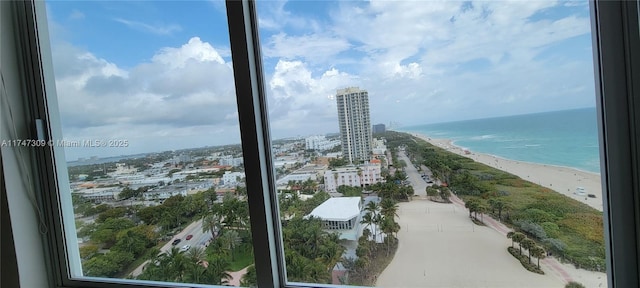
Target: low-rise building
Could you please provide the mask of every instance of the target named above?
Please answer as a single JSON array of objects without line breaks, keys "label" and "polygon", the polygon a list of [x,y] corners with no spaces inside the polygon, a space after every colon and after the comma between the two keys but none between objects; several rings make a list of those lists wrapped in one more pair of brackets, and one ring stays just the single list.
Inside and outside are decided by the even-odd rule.
[{"label": "low-rise building", "polygon": [[341,145],[341,141],[337,139],[326,139],[326,137],[321,135],[317,135],[315,136],[311,136],[306,138],[305,141],[305,148],[308,150],[319,150],[321,151],[328,150]]},{"label": "low-rise building", "polygon": [[102,188],[98,188],[82,189],[73,191],[85,199],[94,202],[112,201],[116,200],[119,193],[121,192],[122,188],[118,187],[106,187]]},{"label": "low-rise building", "polygon": [[169,185],[171,186],[166,186],[154,189],[147,191],[142,194],[145,200],[165,200],[171,197],[179,195],[187,196],[187,189],[185,185]]},{"label": "low-rise building", "polygon": [[219,164],[222,165],[226,165],[235,167],[243,165],[244,162],[243,157],[234,157],[230,155],[226,155],[219,158]]},{"label": "low-rise building", "polygon": [[365,165],[346,167],[341,167],[326,171],[324,177],[325,190],[328,192],[336,192],[338,187],[344,185],[354,187],[366,187],[383,181],[381,174],[381,170],[380,165],[372,164],[365,164]]},{"label": "low-rise building", "polygon": [[234,186],[240,183],[242,179],[246,179],[244,178],[246,177],[244,172],[235,172],[225,171],[225,173],[222,178],[223,182],[223,185],[230,186]]},{"label": "low-rise building", "polygon": [[330,198],[318,206],[309,214],[305,217],[314,217],[318,218],[322,221],[324,229],[330,232],[337,232],[341,239],[356,241],[360,235],[360,217],[362,209],[361,198],[359,197],[338,197],[334,198]]},{"label": "low-rise building", "polygon": [[374,138],[372,148],[372,154],[375,155],[384,155],[387,149],[385,139],[380,139]]}]

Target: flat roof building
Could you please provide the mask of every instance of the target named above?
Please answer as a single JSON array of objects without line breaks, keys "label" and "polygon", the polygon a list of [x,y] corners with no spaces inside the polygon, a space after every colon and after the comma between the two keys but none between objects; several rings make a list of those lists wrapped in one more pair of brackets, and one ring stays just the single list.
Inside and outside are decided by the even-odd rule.
[{"label": "flat roof building", "polygon": [[341,239],[356,241],[360,234],[359,224],[362,206],[360,197],[337,197],[335,198],[330,198],[315,208],[307,217],[312,217],[321,218],[325,230],[334,230],[339,234]]}]

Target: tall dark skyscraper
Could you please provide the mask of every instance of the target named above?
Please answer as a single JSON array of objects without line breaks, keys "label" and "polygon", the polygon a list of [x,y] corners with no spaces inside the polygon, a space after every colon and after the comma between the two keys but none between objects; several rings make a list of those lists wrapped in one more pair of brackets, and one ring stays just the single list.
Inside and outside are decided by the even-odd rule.
[{"label": "tall dark skyscraper", "polygon": [[366,90],[362,90],[357,87],[351,87],[343,89],[338,89],[336,97],[339,123],[341,136],[343,157],[351,163],[357,162],[359,160],[364,161],[368,161],[370,156],[372,137],[369,108],[368,93]]}]

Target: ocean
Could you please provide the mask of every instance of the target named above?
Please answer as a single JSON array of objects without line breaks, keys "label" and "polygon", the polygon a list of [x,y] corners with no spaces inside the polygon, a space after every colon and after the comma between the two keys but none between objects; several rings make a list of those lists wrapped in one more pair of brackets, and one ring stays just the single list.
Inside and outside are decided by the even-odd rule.
[{"label": "ocean", "polygon": [[543,164],[548,164],[569,167],[600,174],[600,167],[596,109],[592,108],[578,109],[502,117],[403,127],[396,129],[403,132],[418,133],[433,138],[444,138],[453,140],[455,145],[469,150],[514,160]]}]

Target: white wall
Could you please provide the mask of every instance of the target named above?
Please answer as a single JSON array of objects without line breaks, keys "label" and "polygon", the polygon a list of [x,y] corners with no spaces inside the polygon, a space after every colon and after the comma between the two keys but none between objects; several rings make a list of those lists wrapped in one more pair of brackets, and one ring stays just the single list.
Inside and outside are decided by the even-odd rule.
[{"label": "white wall", "polygon": [[[43,237],[38,231],[39,223],[37,214],[28,196],[28,189],[34,189],[34,175],[27,175],[32,173],[32,151],[26,148],[19,150],[15,148],[3,147],[1,151],[3,168],[6,185],[7,198],[16,252],[19,275],[2,275],[2,277],[18,277],[22,288],[37,287],[53,287],[47,277],[47,268],[45,264],[44,244]],[[0,139],[29,139],[29,132],[26,97],[21,85],[23,80],[20,68],[21,56],[18,52],[18,34],[14,26],[15,20],[13,1],[0,1],[0,69],[4,78],[6,95],[0,94],[1,101],[0,108]],[[23,169],[19,169],[20,162],[24,162]],[[12,117],[8,114],[11,108]],[[10,232],[3,229],[2,233]]]}]

